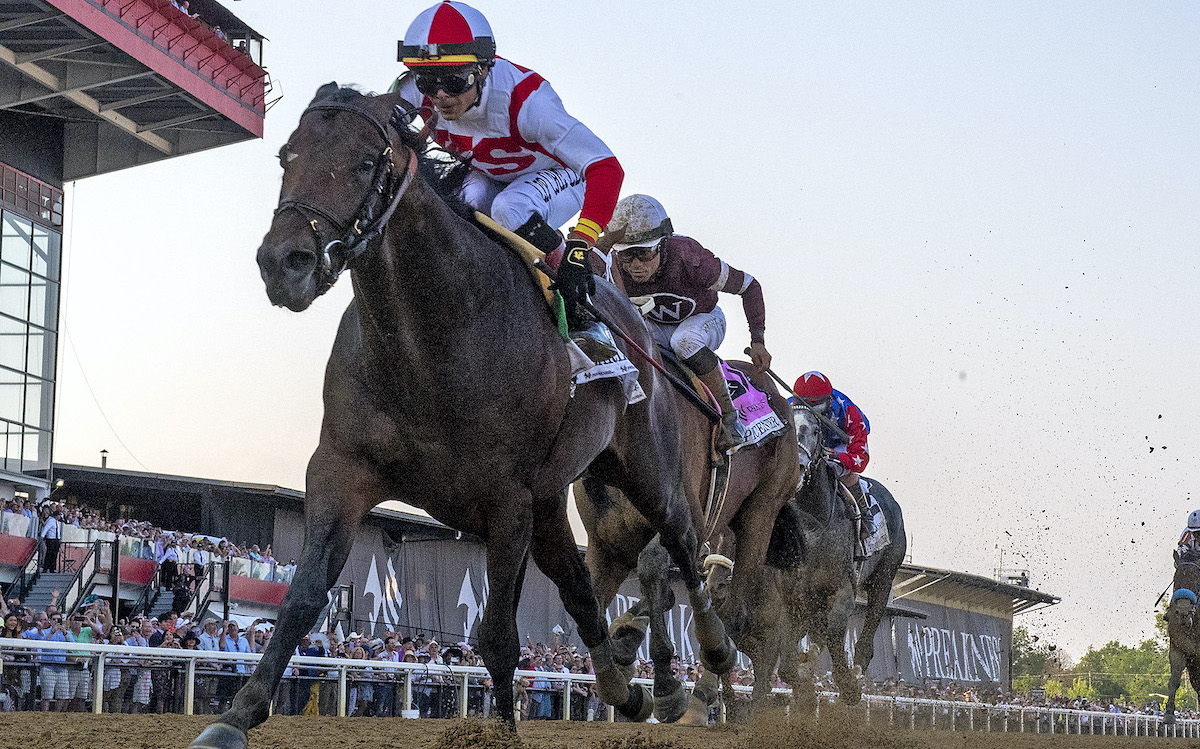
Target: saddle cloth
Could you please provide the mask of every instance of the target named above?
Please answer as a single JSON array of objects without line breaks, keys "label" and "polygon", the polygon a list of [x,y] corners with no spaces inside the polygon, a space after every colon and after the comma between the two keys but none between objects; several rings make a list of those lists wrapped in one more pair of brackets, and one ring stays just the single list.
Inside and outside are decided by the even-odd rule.
[{"label": "saddle cloth", "polygon": [[627,404],[632,405],[645,399],[646,395],[638,380],[639,372],[635,365],[617,348],[610,329],[598,322],[593,322],[586,328],[571,332],[567,345],[572,369],[572,395],[576,386],[600,379],[615,378],[620,381]]},{"label": "saddle cloth", "polygon": [[[751,383],[745,374],[719,359],[734,406],[739,410],[739,416],[749,438],[746,447],[761,445],[786,431],[786,425],[771,407],[767,395]],[[697,376],[668,349],[660,345],[658,349],[664,364],[682,379],[690,382],[694,390],[702,397],[715,404],[715,400]]]},{"label": "saddle cloth", "polygon": [[756,446],[786,431],[786,425],[771,407],[767,395],[753,385],[744,373],[730,366],[722,359],[720,363],[734,405],[746,430],[748,446]]},{"label": "saddle cloth", "polygon": [[862,541],[863,555],[868,557],[886,548],[890,543],[890,537],[885,516],[879,503],[869,492],[869,485],[867,481],[860,479],[860,485],[863,489],[868,501],[868,508],[867,512],[871,514],[876,524],[876,532]]}]

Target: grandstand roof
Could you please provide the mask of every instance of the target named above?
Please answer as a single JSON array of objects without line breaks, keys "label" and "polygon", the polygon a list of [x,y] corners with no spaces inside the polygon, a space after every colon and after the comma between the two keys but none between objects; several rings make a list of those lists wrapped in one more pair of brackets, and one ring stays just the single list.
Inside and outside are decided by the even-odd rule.
[{"label": "grandstand roof", "polygon": [[1024,586],[1015,585],[979,575],[911,564],[903,564],[899,573],[907,576],[894,585],[894,600],[898,601],[906,597],[920,592],[922,596],[932,598],[951,598],[967,603],[994,601],[1000,597],[1011,601],[1013,615],[1059,603],[1062,598]]},{"label": "grandstand roof", "polygon": [[[261,137],[270,84],[266,71],[260,66],[262,36],[214,0],[194,0],[200,18],[191,17],[166,0],[0,0],[0,123],[9,128],[45,127],[64,157],[55,174],[24,169],[53,184]],[[234,46],[243,41],[247,45],[244,53]],[[222,26],[223,39],[213,27]]]},{"label": "grandstand roof", "polygon": [[[196,499],[202,495],[216,493],[254,500],[276,507],[302,511],[305,493],[301,491],[270,484],[230,481],[68,464],[54,464],[53,479],[65,482],[61,491],[92,507],[123,505],[138,508],[139,519],[148,520],[161,527],[192,533],[209,533]],[[421,538],[452,538],[457,532],[429,517],[388,507],[375,507],[370,515],[413,540]],[[174,527],[152,517],[142,515],[165,515],[178,521]]]}]

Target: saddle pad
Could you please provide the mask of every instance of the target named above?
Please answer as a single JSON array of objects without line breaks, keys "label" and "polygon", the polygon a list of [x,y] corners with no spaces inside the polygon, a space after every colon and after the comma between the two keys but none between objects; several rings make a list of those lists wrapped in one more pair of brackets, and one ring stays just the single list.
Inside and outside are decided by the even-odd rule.
[{"label": "saddle pad", "polygon": [[869,485],[867,481],[860,479],[860,484],[866,494],[868,501],[868,512],[874,517],[876,524],[876,532],[862,542],[864,555],[868,557],[887,547],[890,543],[890,537],[885,516],[879,503],[869,492]]},{"label": "saddle pad", "polygon": [[600,322],[593,322],[586,328],[571,332],[568,344],[568,352],[572,367],[572,395],[576,386],[599,379],[614,378],[620,380],[627,404],[631,405],[645,399],[646,395],[638,380],[639,372],[635,366],[616,345],[610,330]]},{"label": "saddle pad", "polygon": [[734,405],[738,410],[748,438],[747,444],[756,446],[786,431],[786,425],[774,411],[770,405],[767,395],[754,386],[743,372],[728,365],[724,360],[719,360]]}]

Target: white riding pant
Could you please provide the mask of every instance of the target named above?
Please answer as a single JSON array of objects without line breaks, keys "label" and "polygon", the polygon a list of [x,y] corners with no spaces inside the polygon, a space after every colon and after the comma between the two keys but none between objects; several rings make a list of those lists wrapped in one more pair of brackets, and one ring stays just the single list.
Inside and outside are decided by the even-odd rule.
[{"label": "white riding pant", "polygon": [[534,215],[538,215],[552,228],[560,228],[582,209],[585,190],[584,180],[572,170],[564,167],[526,174],[509,183],[498,181],[473,168],[462,185],[461,196],[468,205],[488,215],[506,229],[515,230],[521,227]]},{"label": "white riding pant", "polygon": [[666,324],[648,320],[646,322],[656,342],[663,346],[667,346],[682,360],[687,360],[704,348],[707,348],[715,353],[722,343],[726,334],[726,319],[720,307],[715,307],[711,312],[694,314],[677,324]]}]

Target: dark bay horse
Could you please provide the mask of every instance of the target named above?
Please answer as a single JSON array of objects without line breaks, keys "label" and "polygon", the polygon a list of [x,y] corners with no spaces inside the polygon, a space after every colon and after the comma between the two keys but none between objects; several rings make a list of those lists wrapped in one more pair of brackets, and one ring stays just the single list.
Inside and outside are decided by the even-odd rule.
[{"label": "dark bay horse", "polygon": [[[334,282],[343,266],[350,268],[355,299],[343,315],[326,371],[320,442],[308,465],[303,550],[272,639],[261,661],[226,713],[199,736],[192,747],[245,748],[248,730],[266,719],[271,696],[300,638],[312,628],[368,510],[391,498],[421,507],[446,525],[479,536],[485,545],[490,594],[481,624],[479,650],[495,685],[496,715],[513,725],[513,678],[520,651],[515,614],[529,556],[554,583],[592,656],[600,697],[630,718],[645,719],[653,698],[615,666],[603,612],[567,521],[567,486],[598,460],[628,494],[681,568],[698,612],[712,609],[695,566],[696,542],[682,482],[675,404],[666,382],[650,366],[640,369],[646,400],[627,407],[619,382],[605,379],[571,388],[567,349],[523,262],[465,218],[466,212],[438,191],[441,178],[423,138],[409,129],[408,105],[394,95],[372,97],[329,83],[319,89],[279,156],[285,166],[280,203],[256,257],[271,302],[297,312],[305,309]],[[653,344],[634,307],[611,286],[600,282],[593,302],[646,348]],[[714,613],[700,614],[696,625],[713,656],[727,659],[725,631]]]},{"label": "dark bay horse", "polygon": [[[893,579],[906,554],[907,544],[902,514],[892,495],[879,483],[870,479],[870,493],[880,504],[888,524],[890,544],[864,561],[856,587],[854,567],[855,527],[841,494],[841,485],[822,453],[819,420],[810,409],[799,407],[794,412],[803,479],[798,491],[779,513],[772,531],[766,566],[761,570],[752,597],[752,625],[736,643],[754,662],[756,706],[770,693],[771,677],[777,665],[798,706],[810,709],[815,706],[814,671],[816,655],[823,648],[830,654],[834,678],[842,702],[855,705],[862,697],[855,671],[864,672],[874,655],[874,637],[889,601]],[[849,619],[861,594],[865,594],[864,625],[854,645],[854,671],[844,648]],[[710,588],[719,607],[724,596],[724,571],[716,567],[709,570]],[[800,653],[800,641],[809,637],[809,653]]]},{"label": "dark bay horse", "polygon": [[1200,629],[1197,625],[1197,595],[1200,590],[1200,554],[1181,555],[1177,560],[1173,586],[1174,593],[1166,614],[1169,645],[1168,656],[1170,668],[1170,679],[1167,691],[1168,697],[1164,709],[1164,721],[1168,726],[1175,723],[1175,698],[1181,683],[1183,671],[1186,669],[1193,688],[1200,692]]},{"label": "dark bay horse", "polygon": [[[732,585],[718,610],[735,642],[752,614],[747,606],[758,571],[764,561],[774,518],[795,490],[800,474],[790,407],[767,375],[754,375],[746,362],[730,362],[764,392],[787,428],[784,433],[757,447],[741,449],[732,458],[725,501],[707,508],[710,477],[709,464],[712,428],[710,422],[678,392],[679,432],[684,464],[684,487],[695,535],[715,551],[720,550],[735,560]],[[727,673],[736,661],[732,657],[722,662],[705,657],[706,675],[690,700],[669,666],[674,651],[664,616],[674,603],[667,578],[671,560],[656,540],[654,527],[598,472],[592,472],[574,487],[577,504],[589,538],[586,558],[602,602],[608,604],[632,569],[637,568],[643,599],[613,626],[619,663],[632,664],[648,623],[650,635],[650,654],[654,664],[656,718],[663,722],[707,722],[707,705],[716,698],[718,675]]]}]

